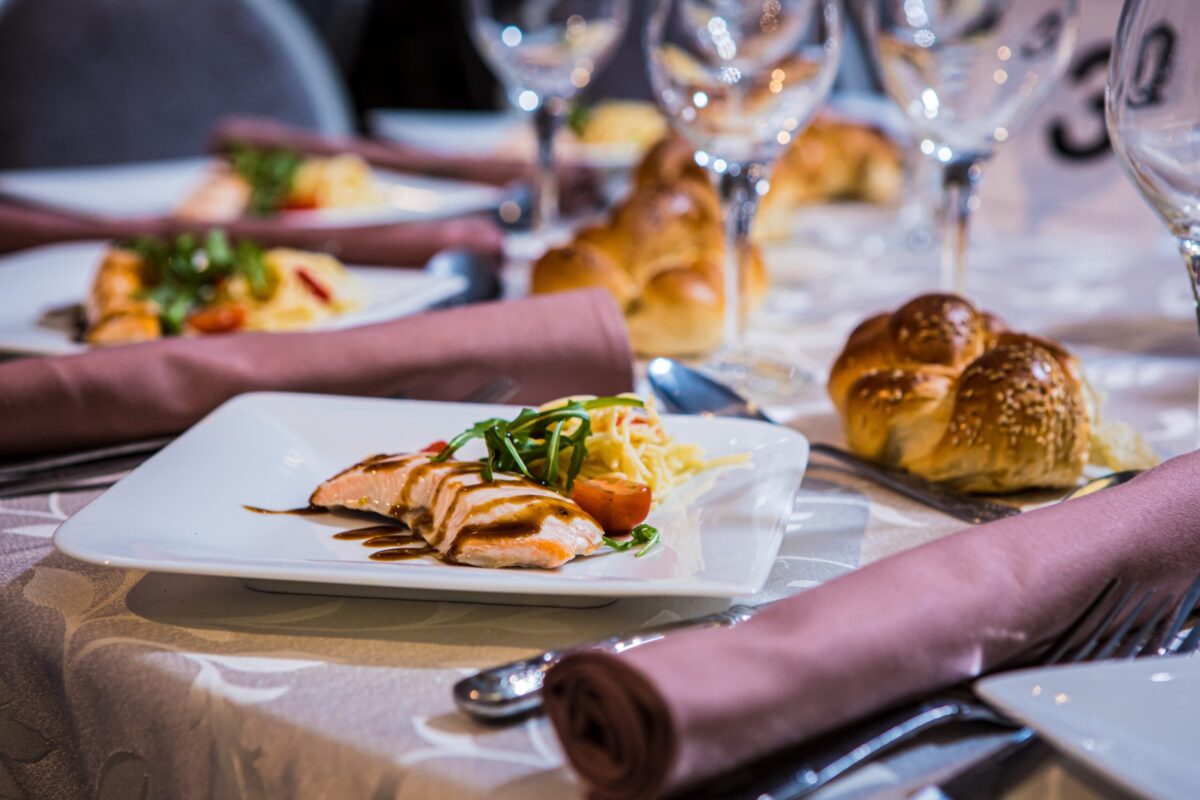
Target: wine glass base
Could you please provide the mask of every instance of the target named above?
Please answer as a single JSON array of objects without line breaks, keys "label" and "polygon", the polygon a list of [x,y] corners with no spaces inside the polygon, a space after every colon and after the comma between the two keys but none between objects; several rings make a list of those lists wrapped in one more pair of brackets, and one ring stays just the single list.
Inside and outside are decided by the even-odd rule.
[{"label": "wine glass base", "polygon": [[778,358],[759,350],[736,347],[720,349],[708,358],[696,365],[699,369],[751,399],[761,403],[784,402],[794,399],[808,392],[818,385],[818,376],[812,371],[794,362]]}]

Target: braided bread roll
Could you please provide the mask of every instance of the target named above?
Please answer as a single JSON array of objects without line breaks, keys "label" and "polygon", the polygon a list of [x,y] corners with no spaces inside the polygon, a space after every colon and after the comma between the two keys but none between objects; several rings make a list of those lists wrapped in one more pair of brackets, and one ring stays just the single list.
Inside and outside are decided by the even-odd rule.
[{"label": "braided bread roll", "polygon": [[1056,343],[1033,336],[1007,331],[1001,321],[954,295],[932,294],[914,298],[895,312],[867,319],[853,332],[832,369],[827,389],[841,417],[849,449],[862,456],[971,492],[1004,493],[1037,487],[1052,488],[1074,486],[1088,460],[1092,420],[1090,399],[1075,358]]},{"label": "braided bread roll", "polygon": [[[633,174],[633,192],[614,209],[606,223],[580,231],[572,243],[546,252],[533,266],[530,289],[534,294],[592,287],[607,289],[624,309],[634,349],[643,356],[695,355],[711,351],[720,344],[724,303],[723,271],[725,247],[719,198],[706,172],[694,162],[692,147],[679,136],[668,136],[651,149]],[[767,272],[759,249],[751,245],[742,255],[743,301],[747,312],[760,305],[767,288]]]}]

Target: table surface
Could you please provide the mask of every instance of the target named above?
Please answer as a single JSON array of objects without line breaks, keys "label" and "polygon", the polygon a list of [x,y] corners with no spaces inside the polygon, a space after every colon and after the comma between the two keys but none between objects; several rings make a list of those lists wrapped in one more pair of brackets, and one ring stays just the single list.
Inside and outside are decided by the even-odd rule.
[{"label": "table surface", "polygon": [[[237,580],[121,571],[77,563],[53,550],[50,538],[57,524],[94,497],[94,493],[62,493],[0,502],[0,796],[202,797],[535,798],[583,797],[583,790],[564,766],[551,730],[540,717],[505,729],[480,726],[455,713],[450,696],[452,683],[482,667],[623,630],[712,612],[728,604],[713,600],[623,600],[599,609],[564,609],[286,595],[251,591]],[[1061,338],[1081,356],[1090,379],[1108,398],[1107,415],[1131,422],[1164,456],[1190,449],[1196,439],[1197,342],[1187,282],[1168,243],[1151,234],[1142,240],[1099,235],[1003,236],[981,231],[974,244],[970,294],[1016,328]],[[749,337],[822,373],[858,320],[934,286],[934,255],[892,248],[878,213],[847,208],[810,213],[811,229],[822,229],[822,213],[837,217],[840,240],[816,246],[773,245],[768,256],[776,284]],[[818,459],[810,466],[766,589],[736,602],[763,602],[799,592],[859,566],[954,531],[961,525]],[[990,738],[979,731],[945,734],[860,771],[823,791],[821,797],[903,796],[917,785],[986,751]],[[814,440],[840,440],[837,419],[819,386],[799,400],[773,409]],[[1013,796],[1090,798],[1094,791],[1054,764]]]}]

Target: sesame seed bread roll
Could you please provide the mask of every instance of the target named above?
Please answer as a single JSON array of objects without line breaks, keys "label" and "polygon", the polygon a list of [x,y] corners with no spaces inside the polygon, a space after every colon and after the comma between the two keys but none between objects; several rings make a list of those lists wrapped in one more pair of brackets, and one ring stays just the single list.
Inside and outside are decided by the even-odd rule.
[{"label": "sesame seed bread roll", "polygon": [[892,314],[871,317],[854,331],[832,369],[827,389],[840,415],[849,449],[873,461],[899,467],[965,491],[993,493],[1074,486],[1088,461],[1093,416],[1077,360],[1060,346],[1045,339],[1006,331],[1002,323],[958,296],[933,294],[917,297]]}]

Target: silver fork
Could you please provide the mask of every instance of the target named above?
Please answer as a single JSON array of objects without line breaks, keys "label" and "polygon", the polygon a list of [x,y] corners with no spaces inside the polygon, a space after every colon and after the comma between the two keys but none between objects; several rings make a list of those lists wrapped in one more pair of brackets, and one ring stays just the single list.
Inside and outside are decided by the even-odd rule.
[{"label": "silver fork", "polygon": [[492,403],[499,404],[504,403],[512,399],[520,391],[520,385],[509,376],[500,376],[488,381],[479,387],[460,398],[459,402],[486,404]]},{"label": "silver fork", "polygon": [[[81,491],[107,488],[115,483],[120,475],[134,468],[174,440],[175,436],[159,437],[67,454],[12,463],[0,466],[0,499],[59,491]],[[519,390],[519,385],[508,376],[499,376],[486,382],[459,398],[457,402],[480,403],[503,403],[511,399]]]},{"label": "silver fork", "polygon": [[[1151,590],[1144,591],[1120,625],[1115,622],[1123,604],[1116,604],[1099,628],[1115,626],[1116,630],[1102,643],[1099,630],[1079,648],[1084,655],[1071,660],[1125,660],[1143,656],[1181,655],[1194,653],[1200,645],[1200,624],[1195,624],[1186,637],[1180,639],[1179,634],[1187,620],[1200,603],[1200,577],[1185,594],[1170,622],[1166,626],[1171,598],[1163,597],[1142,623],[1134,627],[1139,617],[1143,616],[1155,593]],[[1013,732],[1009,743],[956,773],[938,785],[925,787],[915,796],[926,800],[933,798],[951,798],[958,800],[999,797],[1031,772],[1053,749],[1031,729],[1026,727]],[[1137,587],[1132,585],[1121,599],[1127,606]]]},{"label": "silver fork", "polygon": [[[714,779],[695,797],[737,800],[792,800],[805,797],[856,767],[885,754],[925,732],[950,722],[977,721],[1012,729],[1002,753],[988,756],[987,767],[1014,751],[1012,762],[1043,745],[1030,730],[1007,719],[978,699],[967,686],[963,686],[913,706],[909,706],[824,738],[818,743],[803,746],[739,769],[724,780]],[[1114,658],[1192,653],[1200,646],[1200,624],[1181,642],[1177,633],[1200,604],[1200,577],[1184,596],[1171,624],[1164,629],[1162,624],[1171,607],[1170,597],[1159,600],[1144,622],[1140,620],[1156,593],[1149,589],[1134,600],[1138,586],[1127,587],[1118,598],[1119,581],[1111,581],[1037,663],[1044,665],[1066,664]],[[986,797],[973,781],[966,791],[949,786],[954,799]],[[1086,634],[1082,644],[1075,642]]]}]

